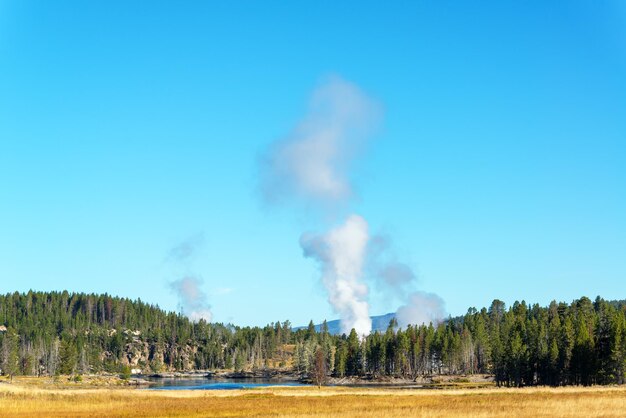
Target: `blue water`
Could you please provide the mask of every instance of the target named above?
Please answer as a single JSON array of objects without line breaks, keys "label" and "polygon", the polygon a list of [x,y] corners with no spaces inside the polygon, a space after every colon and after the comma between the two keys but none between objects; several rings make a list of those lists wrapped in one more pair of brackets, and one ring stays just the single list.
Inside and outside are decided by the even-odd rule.
[{"label": "blue water", "polygon": [[268,379],[224,379],[200,378],[148,378],[152,385],[149,389],[156,390],[220,390],[243,389],[273,386],[304,386],[300,383],[295,381],[283,381]]}]

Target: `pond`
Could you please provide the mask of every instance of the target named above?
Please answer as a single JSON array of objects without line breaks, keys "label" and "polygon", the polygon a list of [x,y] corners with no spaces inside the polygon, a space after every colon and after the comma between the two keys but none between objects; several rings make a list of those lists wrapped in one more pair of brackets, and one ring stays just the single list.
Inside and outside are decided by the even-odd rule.
[{"label": "pond", "polygon": [[241,389],[275,386],[307,386],[296,381],[261,378],[253,378],[239,379],[235,378],[229,379],[225,379],[207,378],[146,378],[152,385],[147,389],[156,390],[218,390]]}]

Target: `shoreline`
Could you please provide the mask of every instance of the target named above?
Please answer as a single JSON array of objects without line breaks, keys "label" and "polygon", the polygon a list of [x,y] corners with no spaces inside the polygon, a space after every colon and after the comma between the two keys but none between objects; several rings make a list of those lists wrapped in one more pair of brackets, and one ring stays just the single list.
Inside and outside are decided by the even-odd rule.
[{"label": "shoreline", "polygon": [[[347,387],[359,387],[411,389],[419,389],[470,388],[495,387],[493,376],[489,375],[440,375],[418,376],[413,379],[400,377],[378,376],[365,375],[367,376],[335,377],[329,376],[322,386]],[[297,382],[306,385],[317,386],[310,378],[301,376],[294,372],[282,370],[260,370],[239,372],[227,371],[214,371],[180,372],[164,373],[145,375],[133,375],[133,378],[150,384],[151,380],[168,379],[210,379],[221,382],[238,381],[247,381],[264,380],[270,383],[278,385],[282,382],[287,383]]]}]

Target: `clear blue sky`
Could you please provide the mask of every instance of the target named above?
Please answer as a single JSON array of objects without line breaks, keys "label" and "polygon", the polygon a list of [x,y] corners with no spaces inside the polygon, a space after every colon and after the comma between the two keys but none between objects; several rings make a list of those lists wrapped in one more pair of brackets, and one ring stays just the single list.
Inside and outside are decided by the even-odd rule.
[{"label": "clear blue sky", "polygon": [[[112,294],[141,299],[175,310],[177,301],[167,284],[187,271],[202,276],[216,320],[255,325],[289,318],[296,324],[333,318],[314,263],[302,257],[298,241],[301,232],[320,225],[290,211],[262,206],[257,193],[257,158],[270,143],[286,135],[305,111],[308,96],[323,77],[334,73],[358,85],[384,105],[383,126],[352,175],[360,198],[351,209],[367,218],[372,230],[392,234],[398,255],[416,269],[421,289],[441,295],[451,315],[464,313],[469,306],[486,306],[495,298],[545,303],[553,299],[569,301],[583,295],[626,299],[626,7],[623,1],[363,2],[126,2],[0,0],[0,292],[61,289]],[[205,243],[187,266],[172,265],[167,256],[172,246],[201,232]],[[396,305],[372,295],[373,315],[395,310]]]}]

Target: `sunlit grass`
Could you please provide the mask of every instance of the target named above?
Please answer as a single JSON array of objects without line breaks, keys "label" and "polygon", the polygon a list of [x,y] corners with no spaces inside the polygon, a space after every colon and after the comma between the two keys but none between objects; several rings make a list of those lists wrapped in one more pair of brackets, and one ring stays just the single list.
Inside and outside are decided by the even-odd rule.
[{"label": "sunlit grass", "polygon": [[13,384],[0,383],[0,417],[59,417],[63,416],[110,417],[183,417],[206,416],[229,417],[259,416],[392,417],[422,416],[427,417],[505,417],[517,416],[540,417],[624,417],[626,409],[626,387],[568,388],[484,389],[430,390],[370,389],[336,387],[317,388],[301,387],[267,388],[248,390],[222,391],[154,391],[125,388],[105,388],[87,389],[38,387],[31,382],[27,385],[17,382]]}]

